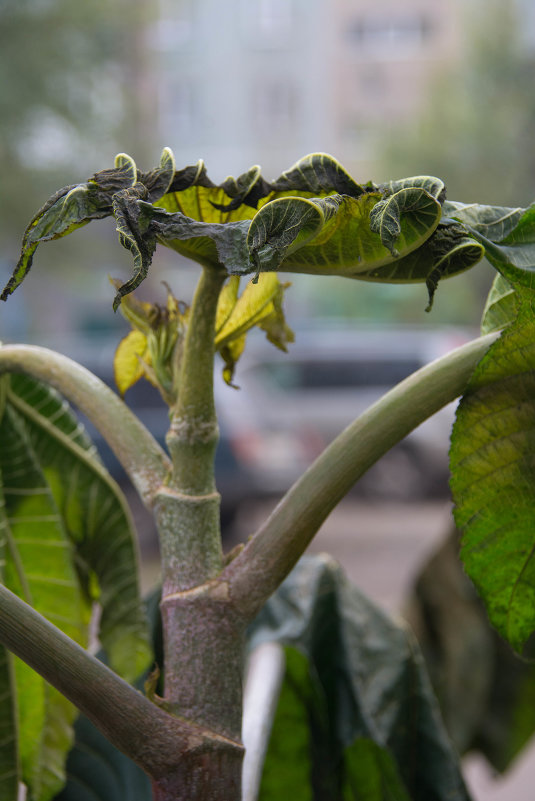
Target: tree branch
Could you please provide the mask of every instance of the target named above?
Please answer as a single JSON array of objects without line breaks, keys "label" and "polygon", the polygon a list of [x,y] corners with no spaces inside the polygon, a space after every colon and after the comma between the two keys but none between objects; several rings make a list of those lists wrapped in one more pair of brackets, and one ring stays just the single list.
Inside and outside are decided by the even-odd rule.
[{"label": "tree branch", "polygon": [[221,579],[227,582],[233,601],[240,613],[252,619],[294,566],[328,515],[361,476],[382,456],[427,418],[462,394],[477,363],[498,335],[493,333],[470,342],[422,368],[396,386],[343,431],[310,466],[279,503],[271,515],[222,574]]},{"label": "tree branch", "polygon": [[74,361],[51,350],[36,346],[9,345],[0,347],[0,373],[13,372],[26,373],[54,387],[80,410],[95,426],[105,439],[132,480],[145,504],[150,508],[153,504],[155,495],[164,482],[170,470],[170,462],[164,451],[145,427],[116,394],[91,372]]}]

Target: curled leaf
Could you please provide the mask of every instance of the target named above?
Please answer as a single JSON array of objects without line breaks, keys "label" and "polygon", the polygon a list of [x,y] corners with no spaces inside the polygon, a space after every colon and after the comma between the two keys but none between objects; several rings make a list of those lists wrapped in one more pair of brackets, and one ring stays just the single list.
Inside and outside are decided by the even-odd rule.
[{"label": "curled leaf", "polygon": [[20,260],[1,297],[5,299],[27,275],[38,242],[63,236],[97,217],[115,216],[120,243],[133,254],[133,276],[117,290],[114,307],[146,278],[157,242],[165,245],[209,268],[225,269],[230,276],[279,271],[334,275],[358,279],[390,282],[425,281],[431,300],[439,279],[469,268],[484,256],[507,277],[528,283],[535,268],[535,208],[513,209],[446,202],[443,181],[431,176],[418,176],[378,185],[357,183],[332,156],[316,152],[303,158],[272,182],[264,179],[257,165],[237,178],[229,177],[218,186],[209,179],[203,162],[176,171],[172,152],[165,148],[158,167],[147,172],[139,171],[130,156],[119,154],[114,169],[101,171],[86,183],[61,189],[34,217],[25,234]]}]

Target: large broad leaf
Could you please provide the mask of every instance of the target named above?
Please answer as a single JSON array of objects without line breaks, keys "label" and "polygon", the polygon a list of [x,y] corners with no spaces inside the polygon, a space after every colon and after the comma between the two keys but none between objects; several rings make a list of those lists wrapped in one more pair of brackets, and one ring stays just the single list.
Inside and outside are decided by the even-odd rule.
[{"label": "large broad leaf", "polygon": [[516,650],[521,651],[535,630],[535,536],[532,523],[535,510],[535,331],[533,315],[534,292],[517,284],[515,288],[517,315],[481,361],[460,404],[453,431],[450,461],[452,476],[451,485],[455,506],[455,519],[463,535],[461,555],[468,573],[485,603],[491,622]]},{"label": "large broad leaf", "polygon": [[12,375],[7,401],[23,419],[31,442],[53,496],[74,549],[76,566],[88,601],[98,601],[101,607],[99,638],[107,654],[111,667],[132,682],[145,668],[151,656],[146,622],[139,595],[137,556],[133,523],[122,493],[95,457],[95,449],[66,404],[57,393],[34,379],[21,375]]},{"label": "large broad leaf", "polygon": [[260,614],[251,631],[251,646],[270,639],[286,644],[287,668],[267,755],[260,796],[265,801],[285,796],[301,801],[318,798],[408,801],[454,801],[468,798],[456,758],[439,717],[418,648],[410,632],[394,624],[345,580],[339,568],[327,557],[303,559]]},{"label": "large broad leaf", "polygon": [[[86,644],[86,619],[67,535],[58,510],[30,442],[23,422],[7,402],[0,428],[0,473],[5,504],[0,511],[0,527],[5,543],[4,583],[79,643]],[[8,694],[16,698],[17,719],[16,728],[10,733],[17,735],[20,759],[20,775],[31,789],[31,797],[45,801],[62,785],[64,755],[70,746],[72,738],[71,726],[76,714],[74,708],[58,693],[24,663],[14,658],[14,672],[3,676],[9,683],[0,687],[0,695]],[[12,744],[8,738],[7,745],[11,754]]]},{"label": "large broad leaf", "polygon": [[431,249],[416,265],[408,258],[430,239],[441,221],[445,187],[438,178],[419,176],[381,185],[358,185],[335,159],[319,152],[305,157],[274,181],[267,182],[257,166],[235,179],[230,177],[217,187],[209,180],[203,162],[175,172],[172,154],[165,149],[159,168],[143,174],[128,156],[119,154],[115,168],[97,173],[86,183],[62,189],[38,212],[26,231],[20,260],[2,295],[3,300],[18,286],[28,272],[38,242],[63,236],[96,217],[115,216],[120,243],[131,252],[134,265],[132,278],[119,288],[113,305],[117,308],[121,298],[139,285],[147,273],[157,241],[204,265],[240,275],[281,270],[385,281],[426,281],[434,286],[439,277],[466,269],[482,257],[482,246],[459,249],[459,236],[451,238],[441,232]]},{"label": "large broad leaf", "polygon": [[[89,616],[92,601],[98,599],[102,606],[101,637],[114,668],[130,679],[142,671],[151,655],[137,589],[136,563],[130,521],[117,489],[93,454],[94,450],[66,404],[56,393],[33,379],[17,375],[2,379],[6,388],[4,410],[0,428],[0,481],[5,503],[0,508],[0,528],[5,556],[4,583],[83,646],[87,641]],[[3,683],[0,694],[16,698],[19,725],[10,732],[18,736],[21,778],[28,784],[31,798],[40,801],[48,799],[62,786],[65,756],[72,743],[72,724],[77,712],[58,692],[18,659],[13,672],[2,671]],[[0,742],[0,765],[8,759],[2,748],[13,749],[9,736]]]}]

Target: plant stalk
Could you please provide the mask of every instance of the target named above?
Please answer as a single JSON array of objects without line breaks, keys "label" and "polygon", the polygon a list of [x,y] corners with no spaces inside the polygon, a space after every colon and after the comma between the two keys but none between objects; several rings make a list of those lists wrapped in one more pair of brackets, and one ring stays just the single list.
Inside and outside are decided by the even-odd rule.
[{"label": "plant stalk", "polygon": [[54,387],[80,410],[98,429],[112,449],[134,484],[146,506],[152,508],[155,495],[165,481],[170,469],[169,459],[152,435],[116,394],[91,372],[71,359],[48,349],[37,346],[9,345],[0,347],[0,373],[12,372],[25,373]]},{"label": "plant stalk", "polygon": [[237,608],[251,621],[294,566],[328,515],[355,483],[374,463],[422,422],[463,393],[477,363],[499,335],[492,333],[472,341],[424,367],[397,385],[344,430],[313,463],[283,498],[267,520],[223,572],[222,577]]},{"label": "plant stalk", "polygon": [[164,641],[165,705],[175,714],[187,717],[233,740],[239,740],[241,733],[241,676],[245,623],[234,613],[230,599],[217,579],[223,568],[219,513],[219,498],[214,481],[214,460],[218,437],[213,391],[215,317],[220,291],[226,277],[225,272],[207,268],[202,273],[192,305],[184,345],[178,401],[174,409],[167,441],[173,464],[173,472],[168,485],[158,493],[155,508],[161,546],[163,581],[161,607]]}]

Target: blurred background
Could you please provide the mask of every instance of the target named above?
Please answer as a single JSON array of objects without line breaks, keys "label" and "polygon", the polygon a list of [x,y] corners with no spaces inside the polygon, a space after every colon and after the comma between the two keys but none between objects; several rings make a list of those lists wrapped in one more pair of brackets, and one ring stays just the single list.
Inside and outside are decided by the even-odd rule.
[{"label": "blurred background", "polygon": [[[21,237],[29,219],[58,187],[83,181],[97,171],[112,165],[116,152],[128,152],[144,170],[156,165],[163,145],[172,147],[179,168],[203,159],[213,182],[260,164],[267,179],[274,178],[309,151],[332,153],[359,182],[376,182],[418,174],[435,174],[445,180],[449,199],[504,205],[528,205],[535,195],[535,91],[535,4],[527,0],[262,0],[87,0],[0,0],[0,282],[6,282],[18,257]],[[432,313],[426,314],[426,287],[378,284],[294,275],[284,303],[297,340],[288,357],[269,350],[261,337],[255,337],[235,376],[242,392],[217,384],[222,434],[217,466],[228,542],[248,536],[258,518],[335,432],[403,375],[470,337],[477,329],[493,270],[483,262],[468,274],[440,284]],[[341,558],[349,574],[384,607],[398,612],[416,575],[448,530],[447,439],[454,413],[450,408],[414,435],[368,477],[321,533],[318,544]],[[113,221],[103,220],[38,250],[30,278],[0,309],[0,340],[45,343],[77,358],[112,384],[111,356],[127,325],[113,311],[109,274],[124,279],[130,274],[130,255],[118,245]],[[160,247],[141,296],[163,303],[165,279],[177,297],[189,301],[199,269]],[[521,769],[496,783],[476,760],[468,768],[476,799],[532,799]],[[138,385],[126,397],[161,440],[166,430],[166,413],[149,387]],[[154,554],[153,534],[140,516],[147,563]],[[123,480],[108,453],[109,467]]]}]

